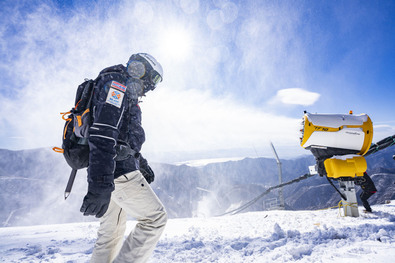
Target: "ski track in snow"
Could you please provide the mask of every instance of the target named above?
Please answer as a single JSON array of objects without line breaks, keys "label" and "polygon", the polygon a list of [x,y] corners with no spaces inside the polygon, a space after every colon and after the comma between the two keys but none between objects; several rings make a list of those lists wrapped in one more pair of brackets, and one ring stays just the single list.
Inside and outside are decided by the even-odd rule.
[{"label": "ski track in snow", "polygon": [[[165,230],[149,262],[184,262],[334,262],[392,262],[395,257],[395,204],[390,204],[373,206],[375,213],[371,214],[362,214],[357,218],[340,216],[338,209],[314,211],[273,211],[253,212],[231,216],[203,218],[173,219],[169,220]],[[25,227],[0,228],[0,262],[65,262],[70,263],[89,262],[96,236],[98,222],[57,225],[48,225]],[[135,225],[135,221],[128,221],[127,235]]]}]

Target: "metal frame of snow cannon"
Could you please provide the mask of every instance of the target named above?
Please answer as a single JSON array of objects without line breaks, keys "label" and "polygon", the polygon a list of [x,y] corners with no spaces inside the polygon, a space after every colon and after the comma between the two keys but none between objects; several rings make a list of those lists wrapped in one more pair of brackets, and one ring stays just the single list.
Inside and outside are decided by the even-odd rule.
[{"label": "metal frame of snow cannon", "polygon": [[[345,216],[359,217],[355,186],[355,178],[362,176],[367,168],[367,163],[363,155],[369,150],[373,137],[373,125],[371,120],[367,114],[353,115],[351,111],[350,114],[313,114],[304,112],[302,124],[300,143],[302,147],[311,151],[316,158],[317,164],[314,168],[310,167],[310,173],[317,169],[321,176],[325,173],[329,181],[341,195],[344,212]],[[332,184],[331,179],[339,181],[340,191]]]}]

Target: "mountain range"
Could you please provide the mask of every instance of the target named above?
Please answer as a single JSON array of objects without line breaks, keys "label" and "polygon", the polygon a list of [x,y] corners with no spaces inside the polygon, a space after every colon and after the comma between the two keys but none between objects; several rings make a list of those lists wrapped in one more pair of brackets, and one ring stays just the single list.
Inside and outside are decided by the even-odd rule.
[{"label": "mountain range", "polygon": [[[278,167],[276,160],[271,158],[241,158],[238,160],[213,162],[198,166],[183,164],[150,163],[151,168],[155,171],[156,179],[151,185],[167,209],[170,218],[200,217],[209,217],[223,214],[244,204],[258,196],[268,188],[279,184]],[[97,220],[92,217],[84,217],[79,211],[80,206],[87,189],[86,170],[78,171],[72,192],[68,199],[64,201],[64,191],[70,171],[62,155],[54,152],[47,148],[29,150],[15,151],[0,149],[0,226],[18,226],[92,221]],[[337,205],[341,197],[329,183],[326,178],[316,175],[309,178],[282,188],[286,210],[311,210],[329,208]],[[392,158],[395,151],[392,146],[367,157],[368,171],[376,185],[378,192],[369,199],[371,204],[381,204],[395,198],[395,162]],[[287,182],[309,172],[308,167],[315,164],[314,156],[307,155],[291,159],[282,159],[282,182]],[[279,190],[274,190],[256,201],[242,212],[267,210],[279,208]],[[358,204],[361,189],[357,185]]]}]

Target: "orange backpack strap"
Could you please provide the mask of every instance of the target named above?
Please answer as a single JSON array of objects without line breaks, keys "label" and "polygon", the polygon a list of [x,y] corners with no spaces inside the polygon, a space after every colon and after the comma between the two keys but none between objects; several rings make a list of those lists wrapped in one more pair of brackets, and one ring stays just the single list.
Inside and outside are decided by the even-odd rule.
[{"label": "orange backpack strap", "polygon": [[64,153],[64,149],[57,147],[53,147],[52,150],[58,153]]},{"label": "orange backpack strap", "polygon": [[71,120],[71,118],[66,118],[65,115],[72,113],[70,111],[69,112],[65,112],[61,113],[63,112],[59,113],[62,115],[62,119],[66,121]]}]

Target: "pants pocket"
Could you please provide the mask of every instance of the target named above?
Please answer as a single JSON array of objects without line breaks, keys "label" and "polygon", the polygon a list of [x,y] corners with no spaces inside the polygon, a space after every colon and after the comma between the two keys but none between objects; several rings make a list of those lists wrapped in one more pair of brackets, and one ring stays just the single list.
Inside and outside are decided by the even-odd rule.
[{"label": "pants pocket", "polygon": [[129,199],[129,198],[133,198],[137,196],[143,191],[144,191],[147,185],[147,183],[140,171],[135,171],[122,176],[121,176],[114,181],[115,183],[115,189],[113,193],[115,200],[119,202],[123,202]]}]

